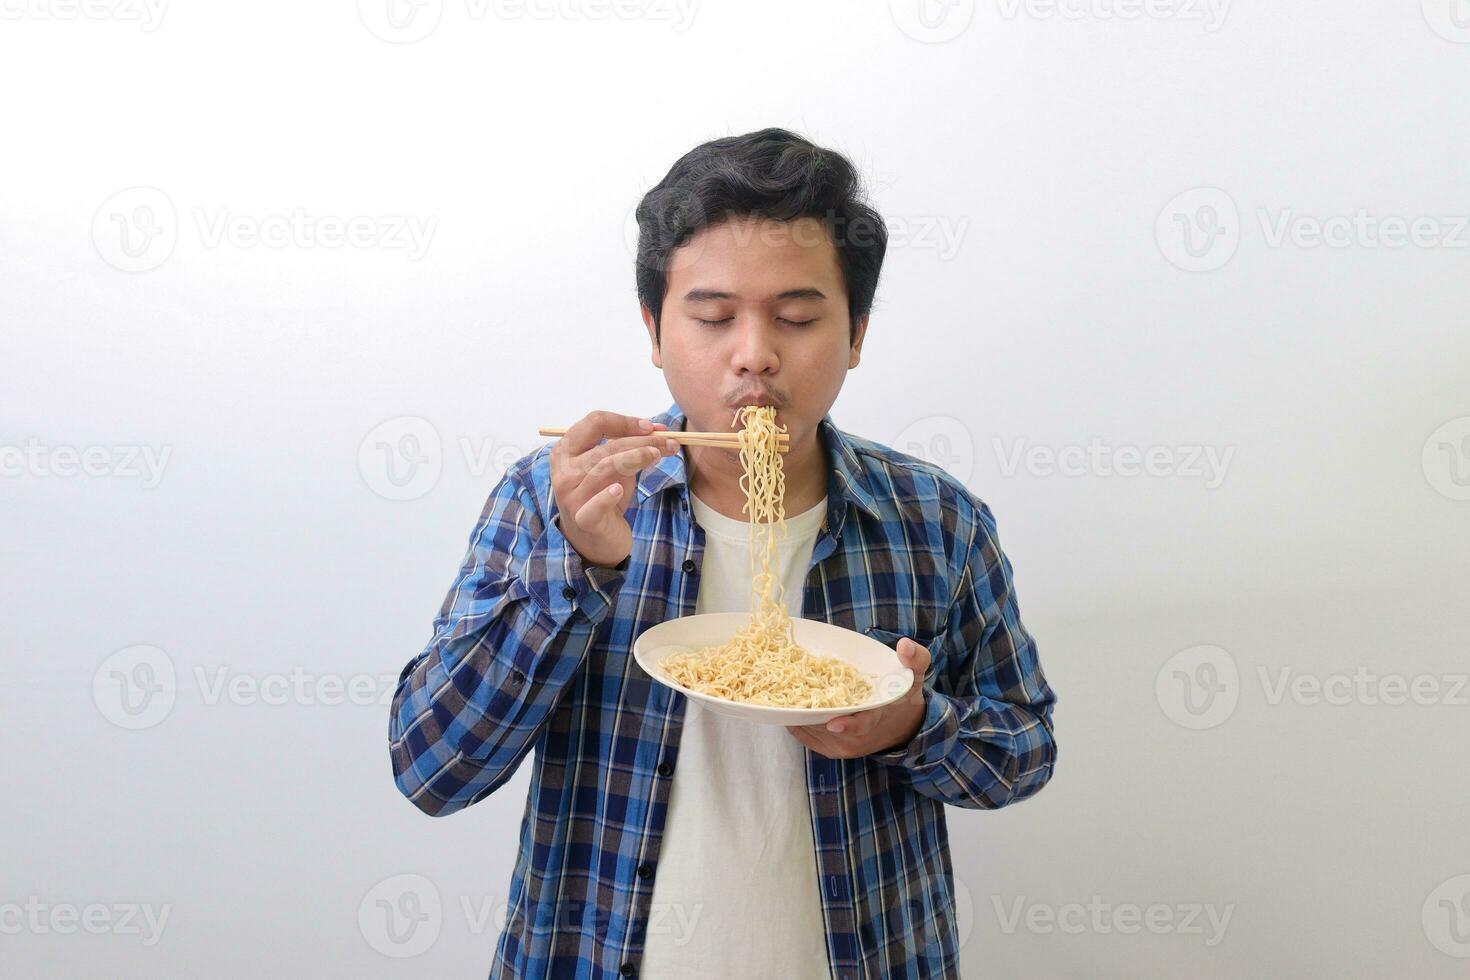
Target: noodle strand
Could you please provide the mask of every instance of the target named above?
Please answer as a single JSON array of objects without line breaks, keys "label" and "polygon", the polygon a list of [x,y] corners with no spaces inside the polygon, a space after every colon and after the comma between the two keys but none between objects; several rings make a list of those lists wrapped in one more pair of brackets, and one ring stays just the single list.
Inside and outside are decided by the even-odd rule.
[{"label": "noodle strand", "polygon": [[784,503],[785,480],[778,438],[786,430],[776,423],[773,406],[744,406],[736,411],[742,470],[740,484],[746,499],[742,511],[749,515],[750,564],[752,595],[750,621],[726,643],[668,656],[659,665],[674,681],[691,690],[735,701],[771,706],[811,708],[847,707],[864,703],[873,691],[870,683],[858,670],[837,658],[814,655],[796,644],[776,557],[778,542],[786,538]]}]

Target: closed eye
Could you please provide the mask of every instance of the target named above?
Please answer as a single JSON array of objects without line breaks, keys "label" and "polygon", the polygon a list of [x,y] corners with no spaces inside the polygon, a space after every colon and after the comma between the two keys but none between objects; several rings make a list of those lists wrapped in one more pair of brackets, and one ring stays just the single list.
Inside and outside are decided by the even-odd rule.
[{"label": "closed eye", "polygon": [[[711,327],[722,326],[733,322],[734,316],[716,320],[712,320],[695,317],[695,321],[702,326]],[[817,318],[805,320],[793,320],[785,318],[778,318],[777,322],[792,326],[806,326],[815,322]]]}]

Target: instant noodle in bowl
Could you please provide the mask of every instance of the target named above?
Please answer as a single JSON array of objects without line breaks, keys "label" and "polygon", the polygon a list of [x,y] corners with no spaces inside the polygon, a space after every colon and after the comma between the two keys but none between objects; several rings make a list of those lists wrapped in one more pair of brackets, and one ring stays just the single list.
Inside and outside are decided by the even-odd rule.
[{"label": "instant noodle in bowl", "polygon": [[716,712],[755,723],[787,726],[821,724],[837,717],[890,704],[907,694],[915,680],[912,671],[902,666],[894,650],[873,637],[824,622],[805,619],[791,619],[794,642],[814,657],[831,657],[853,668],[867,684],[868,696],[861,703],[815,708],[778,706],[734,700],[697,691],[678,682],[660,665],[668,657],[726,644],[739,630],[750,625],[748,613],[713,613],[678,618],[650,628],[635,638],[633,651],[636,662],[655,680]]}]

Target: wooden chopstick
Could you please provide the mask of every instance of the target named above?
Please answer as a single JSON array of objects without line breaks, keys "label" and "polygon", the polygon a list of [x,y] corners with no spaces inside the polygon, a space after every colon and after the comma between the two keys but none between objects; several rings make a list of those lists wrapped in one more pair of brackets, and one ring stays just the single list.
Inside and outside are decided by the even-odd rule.
[{"label": "wooden chopstick", "polygon": [[[717,447],[722,448],[739,448],[739,432],[709,432],[674,430],[658,430],[647,435],[659,435],[684,445]],[[542,436],[564,436],[568,430],[563,427],[543,427],[538,428],[538,434]],[[786,432],[779,435],[778,447],[783,453],[789,449],[789,436]]]}]

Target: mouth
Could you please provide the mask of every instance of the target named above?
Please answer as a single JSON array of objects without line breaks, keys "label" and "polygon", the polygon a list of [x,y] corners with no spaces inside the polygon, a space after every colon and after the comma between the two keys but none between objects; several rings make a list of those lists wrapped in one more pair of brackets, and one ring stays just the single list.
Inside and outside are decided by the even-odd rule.
[{"label": "mouth", "polygon": [[778,401],[772,396],[768,394],[752,394],[737,400],[729,405],[733,409],[748,406],[762,406],[779,407]]}]

